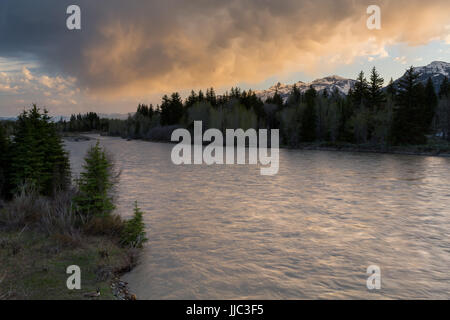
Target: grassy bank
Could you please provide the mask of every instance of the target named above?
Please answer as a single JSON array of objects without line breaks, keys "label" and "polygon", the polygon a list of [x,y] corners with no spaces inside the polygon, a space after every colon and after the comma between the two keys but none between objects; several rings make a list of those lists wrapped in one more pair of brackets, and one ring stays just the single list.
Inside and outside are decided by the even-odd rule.
[{"label": "grassy bank", "polygon": [[[142,213],[135,204],[135,218],[124,221],[119,215],[112,213],[106,216],[85,218],[73,210],[74,196],[78,193],[73,191],[60,192],[52,197],[43,196],[25,188],[10,201],[0,204],[0,276],[0,299],[56,299],[60,300],[71,299],[90,299],[84,295],[100,290],[100,296],[94,299],[134,299],[119,278],[122,274],[129,271],[136,265],[143,241]],[[66,284],[70,274],[66,273],[67,268],[73,264],[81,268],[81,290],[69,290]]]},{"label": "grassy bank", "polygon": [[[30,230],[12,231],[0,230],[0,299],[19,299],[60,300],[73,299],[77,300],[92,299],[83,296],[87,293],[94,292],[100,288],[101,296],[93,299],[106,300],[117,299],[112,288],[113,283],[117,288],[118,276],[132,269],[136,262],[136,251],[122,247],[110,238],[103,236],[82,236],[75,242],[71,239],[59,235],[50,237],[42,233]],[[81,290],[69,290],[66,285],[67,278],[71,275],[65,273],[69,265],[78,265],[81,270]]]},{"label": "grassy bank", "polygon": [[[115,212],[114,187],[120,177],[109,155],[98,143],[89,149],[84,159],[84,165],[79,177],[72,182],[68,154],[64,149],[62,140],[46,111],[42,112],[35,104],[31,109],[22,113],[14,124],[14,138],[0,130],[0,299],[80,299],[93,292],[96,298],[129,298],[124,285],[116,279],[123,272],[129,271],[135,264],[138,250],[146,240],[143,214],[135,202],[134,217],[125,221]],[[76,284],[75,278],[81,279],[81,289],[68,290],[67,279]],[[68,266],[78,266],[82,271],[73,273],[65,274]],[[84,137],[74,134],[77,142]]]}]

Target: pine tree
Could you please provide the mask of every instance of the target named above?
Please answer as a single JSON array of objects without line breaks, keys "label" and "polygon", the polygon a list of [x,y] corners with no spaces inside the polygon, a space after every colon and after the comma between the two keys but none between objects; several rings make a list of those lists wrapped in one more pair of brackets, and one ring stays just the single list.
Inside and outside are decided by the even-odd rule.
[{"label": "pine tree", "polygon": [[440,87],[439,94],[439,98],[449,97],[450,95],[450,86],[449,81],[447,77],[445,77]]},{"label": "pine tree", "polygon": [[28,184],[33,187],[40,193],[44,195],[51,195],[60,190],[64,190],[70,185],[70,165],[67,153],[64,149],[61,138],[56,129],[56,125],[51,120],[46,110],[41,114],[40,109],[34,104],[32,109],[21,114],[15,124],[14,140],[11,146],[11,169],[10,176],[14,192],[23,185]]},{"label": "pine tree", "polygon": [[384,82],[384,79],[380,76],[375,67],[373,67],[370,78],[370,81],[368,87],[368,98],[367,105],[371,111],[375,111],[381,108],[381,107],[386,101],[385,96],[382,90]]},{"label": "pine tree", "polygon": [[184,110],[182,101],[180,95],[177,93],[173,93],[170,99],[166,94],[163,98],[161,106],[161,125],[173,125],[178,124],[183,116]]},{"label": "pine tree", "polygon": [[179,94],[179,93],[176,92],[172,94],[171,99],[171,124],[176,124],[180,123],[181,117],[182,119],[184,108],[183,110],[183,105],[182,100]]},{"label": "pine tree", "polygon": [[423,124],[423,112],[424,90],[423,85],[418,82],[418,74],[414,72],[413,66],[406,73],[404,77],[399,81],[398,92],[396,98],[396,105],[394,111],[394,119],[392,132],[394,144],[422,144],[426,142],[426,136],[425,138],[426,129]]},{"label": "pine tree", "polygon": [[214,107],[218,106],[217,105],[217,100],[215,92],[213,88],[211,87],[208,91],[207,89],[206,100]]},{"label": "pine tree", "polygon": [[8,179],[7,175],[9,171],[9,140],[4,129],[2,124],[0,122],[0,196],[6,196],[6,192],[8,185]]},{"label": "pine tree", "polygon": [[205,99],[204,92],[203,94],[202,90],[199,90],[197,101],[199,102],[203,102]]},{"label": "pine tree", "polygon": [[[302,99],[302,94],[300,90],[297,86],[295,83],[288,97],[285,104],[287,108],[299,109]],[[286,138],[289,139],[291,138]]]},{"label": "pine tree", "polygon": [[369,86],[362,70],[359,74],[353,89],[351,96],[355,109],[358,109],[361,105],[365,104],[366,101],[369,94]]},{"label": "pine tree", "polygon": [[303,113],[302,122],[302,140],[306,142],[313,142],[316,138],[316,128],[317,116],[315,108],[315,101],[317,96],[317,92],[312,86],[305,92],[306,107]]},{"label": "pine tree", "polygon": [[111,194],[114,185],[113,182],[112,163],[108,158],[105,151],[100,146],[98,141],[97,144],[89,149],[85,158],[85,163],[79,178],[76,181],[78,189],[78,193],[74,199],[74,207],[77,212],[88,217],[106,217],[110,215],[114,208],[113,200]]},{"label": "pine tree", "polygon": [[424,105],[423,116],[422,118],[424,122],[423,124],[425,131],[429,131],[430,128],[433,120],[435,116],[437,107],[438,105],[438,98],[435,91],[434,85],[431,79],[432,78],[429,78],[426,85],[425,90],[424,99]]},{"label": "pine tree", "polygon": [[198,102],[198,97],[195,91],[193,90],[192,90],[190,95],[189,96],[186,100],[185,104],[185,108],[188,109]]},{"label": "pine tree", "polygon": [[143,221],[143,214],[136,201],[134,207],[133,218],[125,222],[121,237],[121,241],[122,245],[131,247],[136,248],[142,248],[142,246],[147,240],[145,232],[145,224]]},{"label": "pine tree", "polygon": [[392,98],[396,95],[396,90],[395,88],[393,79],[391,77],[391,79],[387,87],[386,91],[389,97]]},{"label": "pine tree", "polygon": [[284,102],[281,96],[278,92],[278,88],[275,92],[273,97],[272,98],[268,98],[266,101],[267,104],[273,104],[277,106],[279,108],[277,109],[282,109],[284,104]]}]

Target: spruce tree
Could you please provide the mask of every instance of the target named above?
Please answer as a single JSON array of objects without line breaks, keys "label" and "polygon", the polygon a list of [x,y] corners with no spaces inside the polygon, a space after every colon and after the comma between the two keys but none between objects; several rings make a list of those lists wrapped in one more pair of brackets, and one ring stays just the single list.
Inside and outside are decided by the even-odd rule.
[{"label": "spruce tree", "polygon": [[352,101],[355,109],[358,109],[361,105],[365,104],[366,101],[369,94],[369,86],[362,70],[359,74],[351,94]]},{"label": "spruce tree", "polygon": [[435,91],[434,85],[431,79],[432,78],[429,78],[425,87],[423,116],[422,118],[424,122],[423,124],[425,131],[429,131],[430,128],[435,115],[438,104],[438,98]]},{"label": "spruce tree", "polygon": [[162,126],[169,125],[170,123],[170,100],[168,96],[166,95],[164,95],[162,99],[162,102],[160,107],[161,111],[161,119],[160,121]]},{"label": "spruce tree", "polygon": [[[161,106],[161,125],[172,125],[179,124],[184,112],[183,103],[179,94],[177,93],[173,93],[170,99],[166,94],[163,98]],[[200,101],[200,96],[197,100]]]},{"label": "spruce tree", "polygon": [[302,122],[302,140],[306,142],[311,142],[315,141],[316,137],[316,128],[317,116],[315,108],[316,99],[317,95],[317,91],[311,86],[305,93],[306,107],[303,113]]},{"label": "spruce tree", "polygon": [[439,92],[439,98],[445,98],[450,96],[450,85],[447,77],[446,76],[441,84]]},{"label": "spruce tree", "polygon": [[371,111],[376,111],[381,108],[384,102],[386,101],[385,96],[382,90],[384,82],[384,79],[380,76],[375,67],[373,67],[370,78],[370,81],[368,87],[368,98],[367,105]]},{"label": "spruce tree", "polygon": [[187,109],[191,107],[196,103],[198,102],[198,97],[195,91],[193,90],[192,90],[190,95],[189,96],[186,100],[185,104],[185,108]]},{"label": "spruce tree", "polygon": [[178,124],[179,124],[183,115],[183,104],[180,95],[176,92],[172,94],[170,103],[171,105],[171,125]]},{"label": "spruce tree", "polygon": [[100,146],[98,141],[97,144],[89,149],[84,160],[85,162],[84,166],[79,178],[76,181],[78,189],[78,193],[74,199],[74,207],[77,212],[88,217],[106,217],[110,215],[114,208],[113,200],[111,194],[114,186],[113,182],[112,163],[108,158],[105,151]]},{"label": "spruce tree", "polygon": [[9,140],[4,129],[2,124],[0,122],[0,197],[6,196],[6,191],[8,187],[8,179],[7,175],[9,172]]},{"label": "spruce tree", "polygon": [[207,89],[206,100],[214,107],[218,106],[217,105],[217,101],[216,94],[214,90],[215,89],[211,87],[208,91]]},{"label": "spruce tree", "polygon": [[273,97],[269,97],[266,101],[267,104],[273,104],[277,106],[279,108],[277,109],[282,109],[284,104],[283,98],[281,96],[278,92],[278,89],[276,89],[276,90]]},{"label": "spruce tree", "polygon": [[52,122],[46,110],[40,114],[40,109],[34,104],[31,110],[23,112],[15,123],[14,139],[11,148],[11,170],[10,175],[13,191],[17,191],[22,185],[27,184],[33,187],[40,193],[44,195],[51,195],[60,190],[64,190],[70,185],[70,165],[67,152],[64,149],[61,138],[57,132],[56,125]]},{"label": "spruce tree", "polygon": [[143,220],[143,214],[136,201],[134,207],[134,211],[133,216],[130,220],[126,221],[121,235],[121,244],[128,247],[138,248],[142,248],[142,246],[147,240],[145,230],[145,224]]},{"label": "spruce tree", "polygon": [[205,100],[205,96],[202,90],[199,90],[197,101],[199,102],[203,102]]},{"label": "spruce tree", "polygon": [[396,90],[393,79],[391,77],[391,79],[387,87],[386,91],[389,97],[392,98],[396,95]]},{"label": "spruce tree", "polygon": [[286,102],[286,105],[292,107],[297,107],[301,103],[301,99],[302,95],[300,90],[297,86],[295,83],[292,89]]},{"label": "spruce tree", "polygon": [[422,144],[426,142],[426,128],[424,128],[423,115],[424,105],[423,107],[424,95],[424,90],[423,85],[418,82],[418,75],[414,70],[412,66],[406,73],[404,77],[399,81],[398,90],[394,112],[394,117],[392,133],[394,144]]}]

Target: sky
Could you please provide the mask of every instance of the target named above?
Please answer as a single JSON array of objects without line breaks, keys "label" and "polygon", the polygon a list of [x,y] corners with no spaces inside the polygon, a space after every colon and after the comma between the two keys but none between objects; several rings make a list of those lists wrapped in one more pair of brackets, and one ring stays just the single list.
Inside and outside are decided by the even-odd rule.
[{"label": "sky", "polygon": [[[374,65],[386,80],[399,78],[410,65],[421,66],[436,60],[450,62],[450,1],[446,0],[187,0],[38,0],[0,0],[0,117],[15,116],[33,103],[46,108],[55,116],[92,111],[108,114],[133,112],[139,103],[158,104],[163,95],[176,91],[185,96],[192,90],[214,87],[219,94],[235,85],[245,89],[265,89],[279,82],[283,83],[306,82],[333,74],[355,79],[361,69],[367,73]],[[81,30],[69,30],[66,25],[68,6],[77,4],[81,10]],[[367,29],[368,5],[378,5],[381,10],[381,29]]]}]

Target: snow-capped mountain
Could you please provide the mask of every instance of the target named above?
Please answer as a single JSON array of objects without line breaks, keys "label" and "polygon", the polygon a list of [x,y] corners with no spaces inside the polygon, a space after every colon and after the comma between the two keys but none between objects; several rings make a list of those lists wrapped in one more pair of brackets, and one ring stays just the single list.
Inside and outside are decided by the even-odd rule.
[{"label": "snow-capped mountain", "polygon": [[336,90],[342,95],[346,95],[356,82],[355,80],[345,78],[335,75],[319,79],[317,79],[309,83],[307,83],[300,81],[294,84],[290,85],[283,84],[279,83],[273,86],[266,90],[256,91],[256,95],[264,101],[268,98],[273,96],[277,90],[283,99],[286,100],[293,89],[294,85],[302,92],[306,91],[312,86],[317,92],[321,93],[326,90],[330,94]]},{"label": "snow-capped mountain", "polygon": [[[300,81],[295,84],[299,88],[301,92],[305,92],[311,86],[319,92],[323,92],[325,89],[330,95],[336,88],[340,94],[347,95],[350,89],[354,87],[356,80],[348,79],[334,75],[320,79],[315,80],[311,83],[307,83]],[[425,84],[430,76],[437,92],[438,91],[443,80],[446,77],[450,78],[450,63],[439,61],[434,61],[428,65],[414,68],[415,72],[419,73],[419,81]],[[286,100],[292,91],[294,84],[289,85],[279,83],[265,90],[256,91],[257,96],[261,98],[264,102],[268,98],[273,96],[277,90],[283,99]],[[402,77],[394,81],[394,85],[396,85]]]},{"label": "snow-capped mountain", "polygon": [[[445,77],[450,78],[450,63],[439,61],[435,61],[426,66],[418,67],[414,68],[414,71],[419,74],[418,80],[424,84],[431,78],[435,88],[437,92],[440,88],[440,86]],[[404,76],[394,82],[396,85]]]}]

